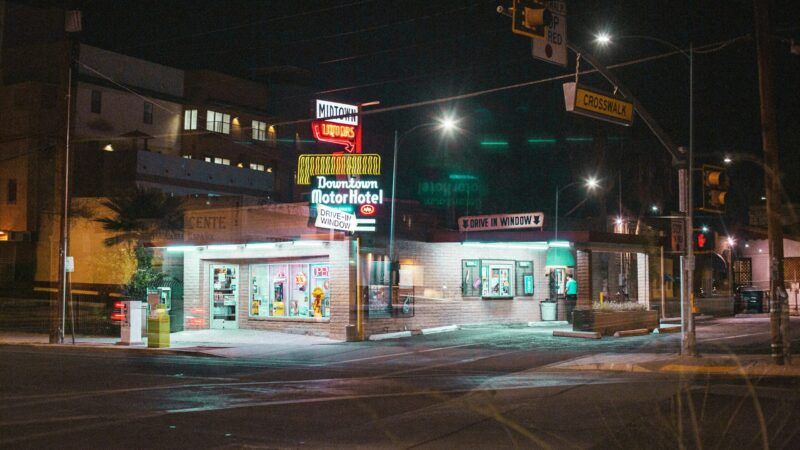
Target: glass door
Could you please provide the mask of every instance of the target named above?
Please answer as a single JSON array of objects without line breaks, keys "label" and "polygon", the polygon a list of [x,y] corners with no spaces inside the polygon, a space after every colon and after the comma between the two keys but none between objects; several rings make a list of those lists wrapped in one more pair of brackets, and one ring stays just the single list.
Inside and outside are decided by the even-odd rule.
[{"label": "glass door", "polygon": [[210,271],[211,287],[211,329],[233,329],[238,328],[237,316],[238,304],[238,265],[212,265]]}]

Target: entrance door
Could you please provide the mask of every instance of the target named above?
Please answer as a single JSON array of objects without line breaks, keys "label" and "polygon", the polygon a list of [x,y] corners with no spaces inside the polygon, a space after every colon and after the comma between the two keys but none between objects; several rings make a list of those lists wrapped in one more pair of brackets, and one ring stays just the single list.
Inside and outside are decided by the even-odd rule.
[{"label": "entrance door", "polygon": [[212,265],[210,270],[211,314],[211,322],[210,324],[212,329],[233,329],[238,328],[237,316],[238,308],[238,265],[221,265]]}]

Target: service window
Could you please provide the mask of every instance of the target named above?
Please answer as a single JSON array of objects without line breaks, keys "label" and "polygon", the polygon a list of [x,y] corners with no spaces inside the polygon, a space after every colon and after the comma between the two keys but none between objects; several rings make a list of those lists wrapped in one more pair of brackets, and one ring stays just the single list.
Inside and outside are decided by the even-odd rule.
[{"label": "service window", "polygon": [[474,259],[472,260],[462,260],[461,265],[462,289],[462,297],[481,297],[481,279],[480,260]]},{"label": "service window", "polygon": [[502,261],[482,261],[481,268],[481,294],[483,298],[513,298],[515,282],[514,273],[514,263]]}]

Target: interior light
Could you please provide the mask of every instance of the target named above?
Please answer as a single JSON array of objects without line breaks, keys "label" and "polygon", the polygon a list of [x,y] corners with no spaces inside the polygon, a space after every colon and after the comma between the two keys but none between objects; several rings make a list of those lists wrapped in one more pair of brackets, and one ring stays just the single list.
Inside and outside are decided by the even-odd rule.
[{"label": "interior light", "polygon": [[182,252],[193,251],[197,249],[199,247],[193,246],[171,246],[166,248],[167,253],[168,252]]},{"label": "interior light", "polygon": [[235,250],[239,248],[241,246],[234,244],[222,244],[218,245],[210,245],[206,248],[209,250]]},{"label": "interior light", "polygon": [[564,241],[551,241],[549,242],[548,243],[548,247],[561,248],[570,248],[572,244],[570,243],[572,242]]},{"label": "interior light", "polygon": [[277,247],[277,243],[273,242],[267,242],[265,243],[248,243],[244,246],[249,249],[268,249],[275,248]]}]

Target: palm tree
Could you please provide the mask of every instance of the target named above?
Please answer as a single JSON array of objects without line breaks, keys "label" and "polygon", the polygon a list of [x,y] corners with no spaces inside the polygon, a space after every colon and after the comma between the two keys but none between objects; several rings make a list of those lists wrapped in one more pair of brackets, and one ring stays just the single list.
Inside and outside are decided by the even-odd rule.
[{"label": "palm tree", "polygon": [[101,204],[111,212],[110,216],[94,219],[113,235],[104,239],[105,246],[126,245],[133,247],[136,257],[137,267],[124,289],[129,298],[145,301],[147,294],[147,288],[162,284],[168,277],[163,272],[154,270],[152,266],[153,255],[148,245],[158,238],[171,237],[183,230],[183,208],[181,199],[167,195],[160,191],[137,188],[135,191],[109,198]]}]

